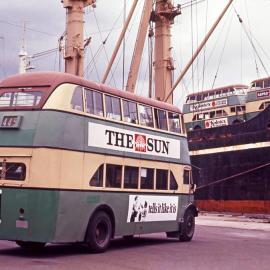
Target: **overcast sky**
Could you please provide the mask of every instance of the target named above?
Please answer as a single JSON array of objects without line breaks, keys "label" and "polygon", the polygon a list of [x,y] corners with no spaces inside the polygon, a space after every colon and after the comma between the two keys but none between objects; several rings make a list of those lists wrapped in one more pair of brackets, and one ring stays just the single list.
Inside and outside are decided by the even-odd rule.
[{"label": "overcast sky", "polygon": [[[204,50],[182,82],[177,91],[175,97],[176,104],[181,105],[184,96],[194,91],[238,83],[248,84],[255,79],[268,76],[266,71],[270,73],[270,37],[269,33],[270,21],[270,0],[235,0],[234,6],[230,9],[207,44],[204,54]],[[0,5],[0,80],[7,76],[18,72],[18,54],[22,41],[22,23],[26,22],[26,35],[27,51],[29,55],[57,48],[59,38],[65,30],[65,13],[60,0],[48,0],[44,1],[32,0],[13,0],[5,1],[1,0]],[[85,75],[88,79],[99,81],[102,77],[123,22],[123,14],[124,0],[97,0],[97,6],[95,10],[88,8],[85,15],[85,36],[92,36],[92,41],[86,52]],[[206,33],[225,6],[228,0],[206,0],[201,3],[193,6],[192,12],[190,7],[182,9],[182,14],[175,21],[173,28],[173,51],[176,69],[173,77],[177,77]],[[37,71],[48,70],[58,70],[63,68],[63,61],[59,61],[59,54],[55,52],[41,58],[33,59],[31,63]],[[126,77],[135,38],[134,30],[138,24],[141,3],[137,10],[126,37],[125,72]],[[113,68],[114,72],[107,83],[122,89],[123,54],[121,50]],[[137,93],[146,95],[147,89],[147,57],[145,57],[140,72]],[[236,16],[235,10],[241,15],[245,29],[250,35],[260,58],[256,55],[245,33]],[[184,4],[189,0],[175,0],[174,4]],[[126,0],[127,11],[133,0]],[[104,49],[100,44],[109,36]],[[147,46],[143,55],[147,56]],[[92,61],[92,55],[95,55],[95,61]],[[262,67],[261,60],[266,67]]]}]

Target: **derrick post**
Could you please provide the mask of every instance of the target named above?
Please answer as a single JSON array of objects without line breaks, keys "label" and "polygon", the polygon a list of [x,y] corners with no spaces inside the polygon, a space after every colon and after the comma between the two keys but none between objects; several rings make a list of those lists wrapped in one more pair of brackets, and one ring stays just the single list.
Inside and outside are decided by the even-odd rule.
[{"label": "derrick post", "polygon": [[66,36],[65,53],[64,57],[65,61],[65,72],[68,73],[80,76],[83,76],[84,70],[84,37],[83,33],[84,17],[84,8],[88,6],[93,5],[97,0],[60,0],[63,4],[64,8],[66,8]]},{"label": "derrick post", "polygon": [[[173,6],[172,1],[170,0],[156,0],[156,6],[155,11],[153,11],[151,15],[151,19],[155,24],[155,58],[154,62],[155,82],[155,98],[159,100],[163,100],[167,95],[172,87],[173,82],[172,79],[173,78],[172,73],[174,69],[175,69],[171,52],[172,49],[171,44],[171,26],[174,22],[174,18],[181,13],[179,4],[177,7]],[[172,96],[167,102],[169,103],[173,103]]]}]

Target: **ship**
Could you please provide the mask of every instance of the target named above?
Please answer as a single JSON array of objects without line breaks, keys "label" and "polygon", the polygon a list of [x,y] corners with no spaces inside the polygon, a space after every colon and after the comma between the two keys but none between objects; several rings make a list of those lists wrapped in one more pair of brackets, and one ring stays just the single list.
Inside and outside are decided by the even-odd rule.
[{"label": "ship", "polygon": [[195,197],[196,203],[200,210],[207,211],[260,214],[270,214],[270,157],[269,153],[270,149],[270,108],[269,106],[270,88],[269,84],[270,78],[261,79],[253,81],[247,92],[245,100],[245,112],[241,114],[241,120],[234,123],[208,128],[207,127],[192,129],[188,129],[188,143],[190,152],[191,162],[193,166],[193,179],[197,186]]}]

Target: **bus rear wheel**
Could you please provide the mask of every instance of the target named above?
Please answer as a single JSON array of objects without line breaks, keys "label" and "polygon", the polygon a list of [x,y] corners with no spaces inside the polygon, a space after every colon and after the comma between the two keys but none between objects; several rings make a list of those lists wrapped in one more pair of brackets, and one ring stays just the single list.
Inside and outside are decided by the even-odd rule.
[{"label": "bus rear wheel", "polygon": [[182,225],[181,232],[180,237],[179,235],[179,240],[184,242],[191,241],[193,237],[195,229],[195,217],[194,212],[190,209],[188,210],[187,210],[184,216],[184,221]]},{"label": "bus rear wheel", "polygon": [[109,216],[106,212],[100,211],[95,214],[94,215],[91,219],[88,226],[86,240],[87,245],[92,252],[99,253],[104,252],[108,247],[110,243],[112,232],[112,224],[111,220]]},{"label": "bus rear wheel", "polygon": [[24,249],[35,250],[39,250],[45,247],[46,243],[36,242],[32,242],[20,241],[16,241],[16,244],[22,248]]}]

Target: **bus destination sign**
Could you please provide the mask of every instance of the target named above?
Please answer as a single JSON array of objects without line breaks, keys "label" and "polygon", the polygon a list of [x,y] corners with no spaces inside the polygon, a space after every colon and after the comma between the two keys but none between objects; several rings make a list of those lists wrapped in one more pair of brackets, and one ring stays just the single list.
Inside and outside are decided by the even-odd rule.
[{"label": "bus destination sign", "polygon": [[263,91],[258,91],[257,94],[257,98],[262,98],[269,97],[270,95],[270,94],[269,90],[265,90]]},{"label": "bus destination sign", "polygon": [[166,136],[159,136],[141,133],[125,129],[118,128],[110,126],[94,123],[88,122],[88,146],[109,149],[124,152],[153,155],[163,157],[179,159],[180,157],[180,140],[164,137]]},{"label": "bus destination sign", "polygon": [[4,116],[0,122],[0,128],[19,128],[21,124],[22,116],[16,116],[12,115],[14,116]]}]

